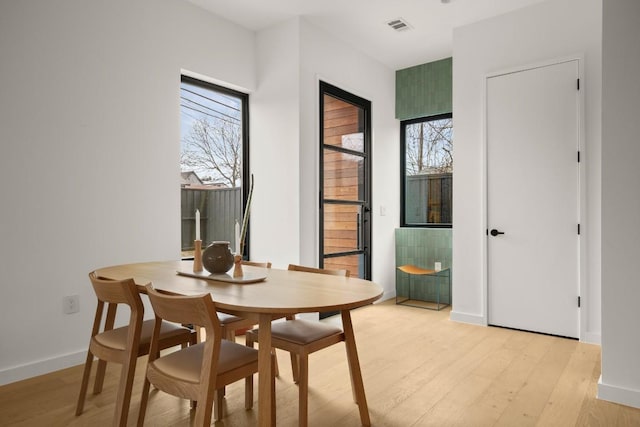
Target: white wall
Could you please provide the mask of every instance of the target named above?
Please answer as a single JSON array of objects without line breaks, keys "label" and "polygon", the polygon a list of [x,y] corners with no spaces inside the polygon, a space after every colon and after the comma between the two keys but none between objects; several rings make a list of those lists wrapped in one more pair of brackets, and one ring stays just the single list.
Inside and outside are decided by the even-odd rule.
[{"label": "white wall", "polygon": [[250,257],[255,260],[269,260],[275,268],[286,268],[288,263],[299,263],[300,186],[299,143],[299,95],[299,25],[297,20],[290,20],[284,24],[261,31],[256,35],[257,45],[257,88],[250,96],[250,168],[255,176],[255,187],[252,205]]},{"label": "white wall", "polygon": [[585,148],[583,153],[586,169],[586,216],[583,220],[583,238],[587,240],[586,262],[587,274],[586,280],[587,295],[581,295],[586,313],[581,329],[581,339],[593,342],[600,341],[600,234],[601,140],[600,136],[601,68],[601,14],[602,0],[556,0],[539,4],[454,30],[453,59],[453,104],[456,146],[456,180],[454,188],[453,269],[453,304],[452,319],[486,325],[487,318],[483,278],[485,274],[483,256],[486,236],[483,221],[485,195],[483,191],[483,126],[484,80],[489,73],[579,54],[585,55],[584,75],[586,134],[584,140]]},{"label": "white wall", "polygon": [[640,290],[636,265],[640,256],[640,228],[637,223],[640,216],[640,193],[637,188],[640,178],[640,139],[640,86],[637,79],[640,74],[640,51],[637,44],[640,39],[640,3],[636,0],[618,0],[603,2],[603,32],[602,163],[602,374],[597,397],[640,408],[640,342],[637,338],[637,327],[640,323]]},{"label": "white wall", "polygon": [[[259,259],[270,257],[275,267],[285,267],[289,263],[297,262],[314,266],[318,264],[318,224],[319,92],[319,80],[326,81],[372,102],[373,208],[373,231],[372,278],[383,287],[388,297],[393,295],[395,282],[394,229],[399,222],[399,200],[397,193],[399,186],[399,123],[394,119],[395,79],[394,71],[339,41],[301,18],[296,18],[258,33],[258,88],[252,95],[252,128],[251,143],[252,157],[271,156],[273,163],[263,165],[264,172],[278,177],[273,188],[268,188],[269,199],[255,205],[252,222],[253,232],[261,243],[252,243],[252,258]],[[380,206],[385,206],[387,215],[379,216]],[[257,172],[252,159],[252,170]],[[265,117],[256,117],[261,111]]]},{"label": "white wall", "polygon": [[[180,0],[87,2],[82,0],[36,1],[0,2],[0,196],[0,289],[0,384],[84,362],[96,300],[86,274],[94,268],[117,263],[178,258],[180,246],[179,177],[179,85],[181,68],[251,90],[255,87],[254,35]],[[80,295],[80,313],[63,315],[62,296]]]},{"label": "white wall", "polygon": [[[319,137],[319,81],[322,80],[370,101],[372,112],[372,216],[372,280],[381,285],[387,299],[395,294],[395,258],[394,229],[399,225],[399,124],[395,117],[395,72],[387,67],[334,38],[305,21],[301,19],[301,125],[300,130],[301,204],[301,260],[314,266],[318,259],[318,194],[319,188],[318,163],[320,142]],[[386,207],[386,216],[380,216],[380,206]]]}]

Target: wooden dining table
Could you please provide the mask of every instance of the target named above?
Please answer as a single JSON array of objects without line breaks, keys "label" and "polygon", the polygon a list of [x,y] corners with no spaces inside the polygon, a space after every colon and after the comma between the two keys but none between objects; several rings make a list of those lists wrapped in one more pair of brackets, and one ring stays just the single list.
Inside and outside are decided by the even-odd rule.
[{"label": "wooden dining table", "polygon": [[179,295],[196,295],[210,293],[218,311],[252,319],[259,325],[259,382],[258,417],[260,426],[275,425],[275,414],[272,409],[273,396],[270,379],[272,375],[271,352],[271,323],[274,318],[301,313],[340,311],[345,338],[345,344],[355,401],[357,402],[362,425],[370,425],[369,415],[351,318],[350,310],[372,303],[382,296],[382,288],[373,282],[353,277],[346,277],[276,269],[263,269],[251,266],[243,266],[246,278],[267,278],[251,283],[240,283],[188,276],[193,270],[193,261],[164,261],[119,265],[96,269],[98,276],[115,280],[133,278],[141,291],[150,282],[157,289]]}]

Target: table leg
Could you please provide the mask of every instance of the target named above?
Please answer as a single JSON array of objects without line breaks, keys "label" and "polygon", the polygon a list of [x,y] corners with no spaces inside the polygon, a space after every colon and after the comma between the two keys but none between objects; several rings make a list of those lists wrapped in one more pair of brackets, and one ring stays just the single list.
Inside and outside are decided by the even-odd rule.
[{"label": "table leg", "polygon": [[362,377],[359,362],[355,340],[354,333],[349,310],[345,310],[341,312],[343,328],[345,336],[345,344],[349,368],[350,370],[352,385],[356,401],[358,405],[362,426],[370,426],[370,421]]},{"label": "table leg", "polygon": [[259,345],[259,360],[258,358],[259,371],[258,406],[259,426],[275,426],[275,405],[273,404],[275,397],[272,391],[272,377],[273,377],[271,357],[271,323],[272,317],[268,314],[260,314],[259,321],[259,337],[258,341]]}]

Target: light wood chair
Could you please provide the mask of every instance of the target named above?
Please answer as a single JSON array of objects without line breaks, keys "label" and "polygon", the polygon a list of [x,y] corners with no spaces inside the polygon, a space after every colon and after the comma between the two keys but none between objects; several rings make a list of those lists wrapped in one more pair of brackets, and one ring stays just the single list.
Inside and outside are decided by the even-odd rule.
[{"label": "light wood chair", "polygon": [[243,260],[242,263],[244,265],[253,266],[255,267],[268,268],[270,269],[272,265],[271,262],[257,262],[253,261]]},{"label": "light wood chair", "polygon": [[[217,314],[222,328],[222,336],[226,339],[233,342],[236,342],[236,334],[240,331],[243,333],[255,326],[255,320],[229,314],[217,312]],[[262,268],[271,268],[271,262],[259,262],[243,260],[241,264]],[[276,359],[275,371],[275,375],[278,376],[278,370],[277,361]],[[275,349],[273,354],[275,358]],[[201,336],[199,340],[203,340]],[[199,331],[201,335],[203,333]]]},{"label": "light wood chair", "polygon": [[[107,362],[114,362],[122,365],[120,381],[118,390],[113,424],[126,427],[130,403],[131,393],[137,358],[149,352],[154,320],[143,321],[144,307],[133,279],[118,281],[108,280],[97,277],[96,272],[90,272],[89,277],[98,301],[76,411],[76,415],[80,415],[83,411],[94,356],[99,359],[93,393],[98,395],[102,390]],[[195,331],[173,324],[162,322],[156,351],[179,345],[184,346],[197,343]],[[113,329],[118,304],[124,304],[130,307],[129,325]],[[103,327],[101,327],[105,304],[108,304],[107,312]]]},{"label": "light wood chair", "polygon": [[[241,317],[223,313],[217,313],[222,327],[224,339],[235,342],[235,336],[237,331],[251,328],[255,325],[255,321]],[[263,262],[247,261],[243,260],[241,264],[245,265],[263,268],[271,268],[271,262]]]},{"label": "light wood chair", "polygon": [[[325,323],[297,319],[293,316],[288,316],[284,322],[273,322],[271,330],[271,342],[273,348],[284,350],[290,352],[294,381],[299,385],[299,426],[306,426],[308,417],[308,356],[312,353],[345,340],[344,332],[341,328]],[[288,270],[349,277],[349,270],[335,270],[321,269],[290,264]],[[252,329],[246,333],[246,346],[253,347],[258,340],[259,329]]]},{"label": "light wood chair", "polygon": [[[222,338],[222,329],[210,294],[195,296],[173,296],[160,293],[149,284],[146,289],[156,316],[156,324],[151,342],[151,348],[140,406],[138,425],[143,426],[149,395],[150,384],[169,394],[197,402],[195,418],[195,426],[210,426],[213,407],[214,415],[215,420],[222,418],[222,389],[227,385],[245,378],[245,408],[250,409],[253,405],[253,374],[258,371],[258,351]],[[164,320],[181,323],[198,325],[206,329],[206,341],[164,356],[158,357],[159,334],[158,329]],[[271,380],[273,390],[274,385],[273,376]]]}]

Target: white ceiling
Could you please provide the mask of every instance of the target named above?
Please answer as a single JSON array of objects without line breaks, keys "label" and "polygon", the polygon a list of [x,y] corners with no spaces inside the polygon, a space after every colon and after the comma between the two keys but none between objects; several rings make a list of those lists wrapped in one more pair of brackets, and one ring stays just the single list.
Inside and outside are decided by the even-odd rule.
[{"label": "white ceiling", "polygon": [[[451,0],[445,4],[438,0],[189,0],[190,2],[251,30],[258,31],[295,17],[299,16],[395,70],[447,57],[452,55],[452,29],[511,11],[546,0]],[[411,30],[397,32],[388,26],[387,22],[401,17],[411,25]]]}]

